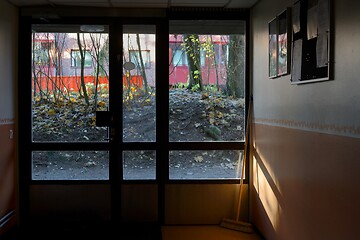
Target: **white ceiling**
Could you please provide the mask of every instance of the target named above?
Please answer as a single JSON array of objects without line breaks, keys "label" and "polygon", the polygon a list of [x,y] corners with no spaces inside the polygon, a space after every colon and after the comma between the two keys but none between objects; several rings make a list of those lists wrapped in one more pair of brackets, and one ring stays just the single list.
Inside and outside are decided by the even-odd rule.
[{"label": "white ceiling", "polygon": [[160,8],[183,7],[209,7],[232,8],[249,8],[253,6],[258,0],[6,0],[14,5],[21,7],[32,6],[50,6],[54,7],[59,6],[75,6],[98,7],[118,7],[141,8]]}]

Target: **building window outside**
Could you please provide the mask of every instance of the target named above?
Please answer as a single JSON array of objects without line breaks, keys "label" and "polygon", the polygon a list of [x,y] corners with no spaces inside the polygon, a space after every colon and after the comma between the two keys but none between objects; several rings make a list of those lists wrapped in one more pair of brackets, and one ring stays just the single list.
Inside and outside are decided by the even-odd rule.
[{"label": "building window outside", "polygon": [[[140,51],[138,50],[129,50],[130,61],[134,63],[138,69],[141,69],[141,64]],[[141,55],[143,62],[144,66],[146,69],[150,69],[151,68],[150,51],[151,50],[141,50]]]},{"label": "building window outside", "polygon": [[[187,54],[184,50],[180,48],[181,49],[174,47],[176,48],[171,48],[172,54],[171,59],[170,59],[173,66],[188,66],[188,59]],[[201,47],[200,52],[200,58],[201,66],[205,66],[206,62],[206,54],[205,52]]]},{"label": "building window outside", "polygon": [[[77,68],[81,66],[81,59],[80,50],[76,49],[72,49],[71,52],[71,67],[77,67]],[[91,51],[89,50],[85,50],[85,58],[84,67],[91,67],[92,65],[92,60]]]},{"label": "building window outside", "polygon": [[173,49],[172,52],[173,53],[172,60],[172,65],[177,66],[187,66],[188,63],[187,60],[186,54],[183,50],[179,49]]}]

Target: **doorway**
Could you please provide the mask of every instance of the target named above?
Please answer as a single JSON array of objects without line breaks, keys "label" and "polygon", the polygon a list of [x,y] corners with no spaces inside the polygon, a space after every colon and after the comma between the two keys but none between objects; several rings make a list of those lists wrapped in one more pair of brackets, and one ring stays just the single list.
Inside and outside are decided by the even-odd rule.
[{"label": "doorway", "polygon": [[[72,221],[87,221],[92,219],[104,221],[139,222],[159,222],[158,194],[159,176],[157,162],[156,83],[157,59],[156,23],[136,24],[126,24],[115,21],[88,24],[58,23],[40,23],[24,24],[31,30],[26,37],[29,41],[27,45],[27,52],[31,53],[31,57],[24,60],[31,74],[31,85],[20,89],[22,97],[30,108],[24,107],[20,115],[31,121],[24,121],[20,128],[25,132],[20,145],[25,149],[20,154],[23,160],[20,164],[21,212],[20,216],[23,221],[49,219],[72,219]],[[93,211],[84,214],[89,208]]]}]

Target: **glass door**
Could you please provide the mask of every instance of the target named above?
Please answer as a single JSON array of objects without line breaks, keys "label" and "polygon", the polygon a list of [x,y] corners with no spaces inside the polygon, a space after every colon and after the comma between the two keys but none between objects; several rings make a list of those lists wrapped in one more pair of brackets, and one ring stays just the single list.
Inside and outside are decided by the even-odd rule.
[{"label": "glass door", "polygon": [[[52,24],[31,24],[31,95],[24,91],[31,100],[31,111],[24,107],[27,116],[31,117],[31,124],[24,121],[29,137],[22,141],[23,146],[29,146],[24,154],[30,163],[23,164],[24,168],[21,184],[27,195],[22,206],[28,206],[31,198],[43,199],[44,195],[33,197],[31,187],[36,186],[37,192],[46,191],[50,188],[56,199],[57,189],[59,185],[65,185],[68,192],[73,191],[72,186],[92,192],[91,187],[97,185],[104,186],[98,194],[104,194],[104,200],[101,205],[97,199],[91,200],[101,213],[102,205],[106,209],[110,208],[111,218],[116,221],[132,222],[137,221],[158,222],[158,214],[157,131],[157,124],[156,72],[156,25],[125,24],[115,21],[108,25]],[[73,205],[81,211],[81,203]],[[137,215],[140,208],[143,215]],[[60,203],[55,208],[62,208]],[[33,211],[30,206],[28,213]]]}]

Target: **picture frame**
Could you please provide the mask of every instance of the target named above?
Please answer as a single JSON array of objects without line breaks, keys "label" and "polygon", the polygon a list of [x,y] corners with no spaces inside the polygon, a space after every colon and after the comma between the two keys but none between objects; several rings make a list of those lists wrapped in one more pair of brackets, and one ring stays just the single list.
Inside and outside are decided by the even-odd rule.
[{"label": "picture frame", "polygon": [[289,74],[290,74],[291,58],[291,12],[291,8],[287,8],[276,16],[276,17],[269,22],[269,78],[274,78]]},{"label": "picture frame", "polygon": [[291,73],[291,84],[295,85],[333,80],[333,52],[334,48],[332,38],[332,15],[331,0],[299,0],[293,3],[292,28],[292,43],[291,47],[293,55],[292,54]]},{"label": "picture frame", "polygon": [[273,78],[277,77],[278,62],[277,58],[278,60],[277,52],[278,54],[277,35],[277,18],[273,18],[269,23],[269,34],[268,32],[269,40],[269,48],[268,52],[269,62],[269,78]]},{"label": "picture frame", "polygon": [[289,74],[290,72],[291,50],[290,52],[291,46],[291,32],[290,15],[291,11],[290,7],[279,14],[277,18],[278,20],[278,33],[277,37],[278,47],[278,76]]}]

